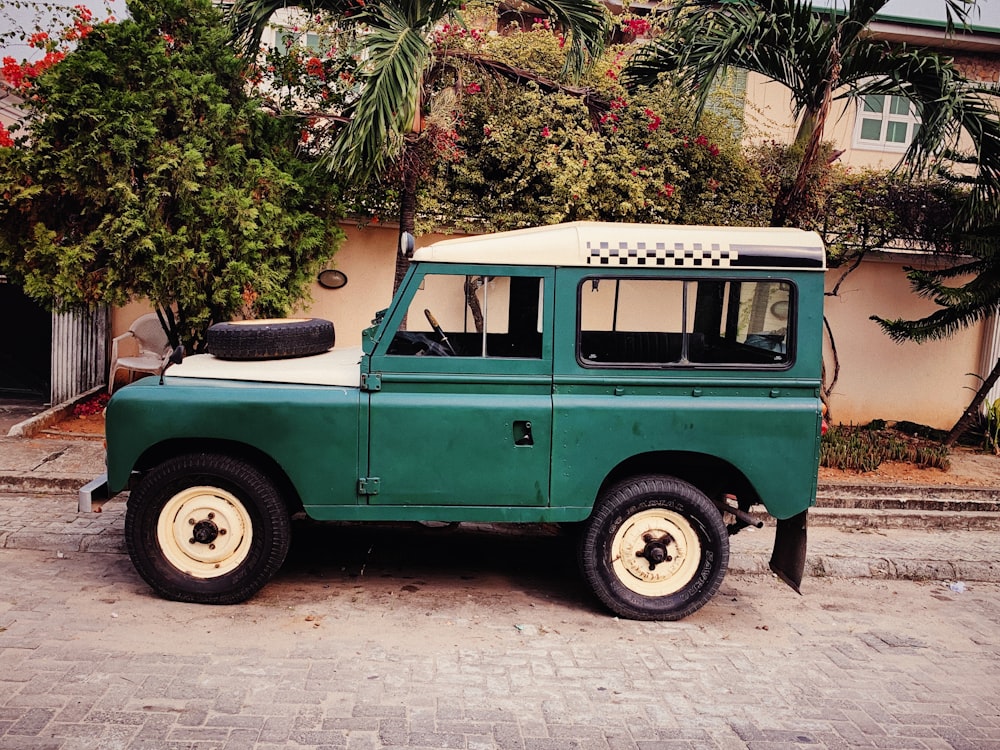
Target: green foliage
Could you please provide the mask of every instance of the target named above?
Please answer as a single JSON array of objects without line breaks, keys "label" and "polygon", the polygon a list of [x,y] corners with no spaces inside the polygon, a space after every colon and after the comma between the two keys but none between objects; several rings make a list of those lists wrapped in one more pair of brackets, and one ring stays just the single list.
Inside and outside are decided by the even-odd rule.
[{"label": "green foliage", "polygon": [[1000,455],[1000,398],[986,404],[985,415],[985,436],[986,448],[991,451],[996,455]]},{"label": "green foliage", "polygon": [[884,423],[859,427],[840,425],[831,427],[821,441],[820,466],[864,472],[875,471],[883,462],[890,461],[910,463],[922,468],[936,468],[947,470],[950,466],[947,449],[943,445],[907,438],[900,433],[884,427]]},{"label": "green foliage", "polygon": [[[421,189],[418,225],[425,232],[445,225],[465,231],[491,231],[576,220],[704,224],[758,224],[767,219],[758,210],[766,201],[763,181],[744,156],[739,142],[724,118],[706,114],[695,130],[692,116],[664,86],[642,91],[628,98],[616,78],[622,59],[619,49],[609,51],[596,61],[584,90],[608,102],[603,108],[594,108],[593,101],[572,91],[553,92],[531,82],[518,86],[506,84],[469,65],[450,86],[461,88],[461,99],[451,99],[450,121],[440,126],[454,134],[442,142],[435,169]],[[561,69],[564,52],[553,34],[543,29],[490,39],[482,53],[516,68],[529,65],[546,73]]]},{"label": "green foliage", "polygon": [[144,297],[154,304],[168,323],[171,339],[197,352],[209,324],[239,315],[281,316],[305,296],[318,265],[331,257],[343,235],[334,222],[341,214],[337,188],[298,157],[299,122],[268,117],[247,93],[241,61],[226,47],[226,33],[208,0],[132,0],[127,21],[98,26],[63,61],[37,78],[32,88],[34,113],[28,137],[16,148],[0,149],[0,262],[31,297],[53,306],[117,304]]}]

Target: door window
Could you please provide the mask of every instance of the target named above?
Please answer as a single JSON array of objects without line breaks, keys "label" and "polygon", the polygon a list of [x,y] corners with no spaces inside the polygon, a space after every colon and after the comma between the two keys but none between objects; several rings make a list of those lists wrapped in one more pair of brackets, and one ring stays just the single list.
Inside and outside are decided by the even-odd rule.
[{"label": "door window", "polygon": [[542,355],[542,303],[545,281],[538,277],[496,276],[445,274],[427,274],[408,306],[405,324],[395,334],[387,351],[388,355],[540,359]]}]

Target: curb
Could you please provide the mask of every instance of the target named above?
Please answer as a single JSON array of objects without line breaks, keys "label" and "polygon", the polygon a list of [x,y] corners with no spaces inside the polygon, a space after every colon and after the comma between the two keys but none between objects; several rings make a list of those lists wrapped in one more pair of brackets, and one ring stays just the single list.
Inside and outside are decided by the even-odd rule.
[{"label": "curb", "polygon": [[7,433],[6,437],[14,437],[29,438],[46,428],[64,419],[77,404],[106,388],[103,384],[76,396],[69,400],[54,406],[30,418],[12,426]]}]

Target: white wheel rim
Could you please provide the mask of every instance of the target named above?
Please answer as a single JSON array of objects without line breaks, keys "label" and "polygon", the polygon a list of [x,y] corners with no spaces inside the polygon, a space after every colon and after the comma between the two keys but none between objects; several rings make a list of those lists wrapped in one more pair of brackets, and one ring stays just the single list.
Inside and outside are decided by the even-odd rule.
[{"label": "white wheel rim", "polygon": [[[628,589],[643,596],[658,597],[675,593],[691,582],[699,569],[702,555],[702,544],[690,520],[678,513],[664,509],[650,509],[627,518],[612,539],[611,550],[612,569],[619,581]],[[669,558],[654,564],[649,561],[650,550],[657,546]]]},{"label": "white wheel rim", "polygon": [[167,561],[177,569],[194,577],[206,579],[221,576],[238,568],[248,557],[252,540],[252,523],[245,506],[232,494],[216,487],[198,486],[188,488],[173,496],[166,504],[160,514],[157,526],[157,540]]}]

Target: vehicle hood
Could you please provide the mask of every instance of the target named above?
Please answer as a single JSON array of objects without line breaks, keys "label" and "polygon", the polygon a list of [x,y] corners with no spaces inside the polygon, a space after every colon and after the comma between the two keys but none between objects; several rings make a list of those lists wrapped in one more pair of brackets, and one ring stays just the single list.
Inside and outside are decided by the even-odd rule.
[{"label": "vehicle hood", "polygon": [[193,355],[184,359],[183,363],[173,366],[168,372],[168,377],[230,380],[353,387],[360,387],[360,363],[362,355],[362,347],[346,347],[331,350],[325,353],[306,357],[252,361],[237,361],[220,359],[210,354]]}]

